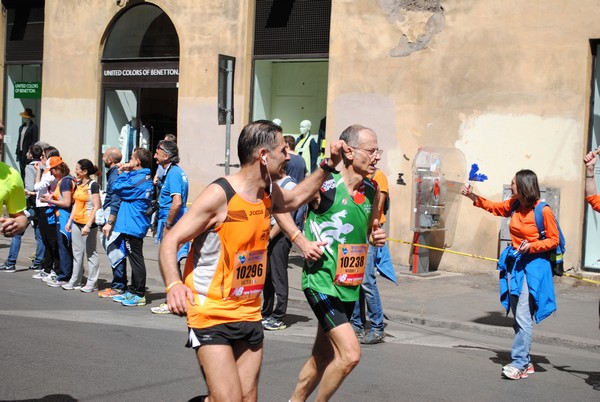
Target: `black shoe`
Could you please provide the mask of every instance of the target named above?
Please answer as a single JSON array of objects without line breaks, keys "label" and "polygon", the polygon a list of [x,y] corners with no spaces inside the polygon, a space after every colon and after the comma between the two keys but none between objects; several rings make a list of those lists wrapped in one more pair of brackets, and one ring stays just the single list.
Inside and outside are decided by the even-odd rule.
[{"label": "black shoe", "polygon": [[32,271],[39,272],[43,270],[43,267],[42,269],[41,265],[32,264],[28,269]]},{"label": "black shoe", "polygon": [[287,328],[286,324],[281,320],[277,320],[270,317],[271,318],[264,323],[263,324],[263,329],[271,331],[282,330]]},{"label": "black shoe", "polygon": [[1,265],[0,266],[0,272],[15,272],[16,270],[15,265],[10,266],[5,263]]}]

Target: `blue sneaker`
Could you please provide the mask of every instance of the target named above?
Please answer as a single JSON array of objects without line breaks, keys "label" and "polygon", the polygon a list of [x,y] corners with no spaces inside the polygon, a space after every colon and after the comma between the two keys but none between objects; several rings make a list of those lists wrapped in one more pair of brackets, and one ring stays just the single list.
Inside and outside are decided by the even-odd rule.
[{"label": "blue sneaker", "polygon": [[116,302],[122,302],[127,299],[128,299],[135,295],[134,294],[129,292],[130,291],[127,291],[120,295],[118,295],[113,297],[112,300]]},{"label": "blue sneaker", "polygon": [[140,297],[140,296],[133,294],[129,293],[133,296],[132,297],[125,299],[120,303],[124,306],[145,306],[146,304],[146,300],[145,296]]}]

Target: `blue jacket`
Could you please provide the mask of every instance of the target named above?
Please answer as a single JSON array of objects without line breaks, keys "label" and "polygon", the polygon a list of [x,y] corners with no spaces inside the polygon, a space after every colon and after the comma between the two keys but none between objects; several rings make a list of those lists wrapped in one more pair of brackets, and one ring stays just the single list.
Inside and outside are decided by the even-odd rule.
[{"label": "blue jacket", "polygon": [[[500,301],[507,311],[507,315],[510,308],[510,299],[509,295],[519,296],[521,292],[524,277],[526,277],[530,294],[533,299],[535,304],[532,308],[535,320],[538,324],[547,317],[557,310],[556,299],[554,291],[554,285],[550,263],[548,259],[548,253],[526,254],[515,254],[515,250],[510,244],[503,252],[500,257],[498,262],[500,293]],[[510,284],[508,277],[510,272]]]},{"label": "blue jacket", "polygon": [[114,182],[112,188],[114,192],[121,200],[121,202],[114,230],[118,232],[140,238],[145,237],[150,225],[150,217],[146,215],[146,211],[149,209],[153,195],[153,184],[150,169],[144,168],[142,169],[123,173],[118,176]]},{"label": "blue jacket", "polygon": [[110,214],[117,216],[118,214],[120,203],[121,202],[120,198],[113,190],[113,185],[115,181],[119,175],[117,166],[113,166],[106,172],[107,181],[105,197],[103,208],[103,210],[108,209]]}]

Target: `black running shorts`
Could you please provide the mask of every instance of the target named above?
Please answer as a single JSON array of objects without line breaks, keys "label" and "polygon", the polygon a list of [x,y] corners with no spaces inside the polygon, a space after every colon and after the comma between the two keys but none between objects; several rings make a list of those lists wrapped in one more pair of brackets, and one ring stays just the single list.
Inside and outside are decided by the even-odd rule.
[{"label": "black running shorts", "polygon": [[199,328],[189,328],[187,347],[196,348],[206,345],[232,345],[238,341],[245,341],[252,345],[257,345],[263,342],[264,334],[261,321],[253,322],[242,321],[238,322],[216,325],[211,327],[198,329]]},{"label": "black running shorts", "polygon": [[304,290],[305,296],[315,315],[325,332],[328,332],[334,328],[346,323],[349,323],[355,306],[355,302],[342,302],[339,298],[317,292],[308,288]]}]

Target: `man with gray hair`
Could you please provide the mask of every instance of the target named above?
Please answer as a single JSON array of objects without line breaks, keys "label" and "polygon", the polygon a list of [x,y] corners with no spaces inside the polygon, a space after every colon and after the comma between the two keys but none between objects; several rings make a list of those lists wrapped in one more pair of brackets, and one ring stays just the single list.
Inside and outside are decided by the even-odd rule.
[{"label": "man with gray hair", "polygon": [[[159,166],[165,171],[157,184],[158,201],[157,224],[155,243],[159,243],[162,239],[187,210],[188,186],[188,179],[186,173],[177,165],[180,159],[177,144],[173,141],[167,140],[163,140],[159,142],[154,155],[154,158]],[[160,306],[151,308],[151,312],[155,314],[170,314],[170,311],[166,303],[162,303]],[[177,259],[178,262],[187,257],[189,249],[189,241],[178,250]]]},{"label": "man with gray hair", "polygon": [[[361,347],[349,321],[358,297],[368,257],[374,257],[367,252],[371,246],[384,246],[386,236],[378,221],[379,188],[367,178],[375,172],[375,167],[381,156],[376,134],[370,129],[359,125],[352,125],[344,130],[339,138],[348,145],[344,148],[341,171],[330,170],[327,178],[311,202],[303,233],[296,232],[293,236],[306,258],[302,275],[302,289],[319,323],[312,353],[300,373],[290,401],[297,402],[306,400],[318,386],[317,401],[329,400],[361,359]],[[323,242],[322,256],[316,259],[308,257],[304,245],[307,242]],[[287,234],[296,229],[281,220],[280,225]]]}]

